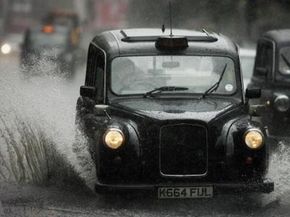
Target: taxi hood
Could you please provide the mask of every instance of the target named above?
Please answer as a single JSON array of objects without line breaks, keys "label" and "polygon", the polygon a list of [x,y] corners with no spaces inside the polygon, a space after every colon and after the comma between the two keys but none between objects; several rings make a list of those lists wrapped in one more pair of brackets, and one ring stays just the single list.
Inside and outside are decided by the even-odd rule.
[{"label": "taxi hood", "polygon": [[136,99],[129,99],[119,100],[113,103],[112,102],[112,106],[131,113],[135,113],[143,116],[159,120],[178,120],[191,119],[198,120],[206,122],[210,122],[211,120],[215,119],[226,112],[232,110],[243,103],[240,101],[233,99],[218,98],[213,99],[208,97],[204,99],[156,99],[152,98]]}]

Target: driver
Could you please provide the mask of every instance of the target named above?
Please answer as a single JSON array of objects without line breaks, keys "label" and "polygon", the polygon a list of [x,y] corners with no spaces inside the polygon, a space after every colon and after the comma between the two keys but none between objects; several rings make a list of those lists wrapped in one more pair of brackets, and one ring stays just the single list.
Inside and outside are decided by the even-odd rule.
[{"label": "driver", "polygon": [[137,82],[138,84],[142,83],[142,80],[144,80],[144,72],[137,67],[136,67],[134,63],[131,59],[127,58],[121,58],[114,60],[119,62],[115,62],[114,67],[116,69],[112,70],[115,72],[113,76],[114,77],[112,85],[113,91],[118,94],[120,94],[125,90],[129,90],[134,89],[132,90],[137,92],[136,93],[141,89],[136,87]]}]

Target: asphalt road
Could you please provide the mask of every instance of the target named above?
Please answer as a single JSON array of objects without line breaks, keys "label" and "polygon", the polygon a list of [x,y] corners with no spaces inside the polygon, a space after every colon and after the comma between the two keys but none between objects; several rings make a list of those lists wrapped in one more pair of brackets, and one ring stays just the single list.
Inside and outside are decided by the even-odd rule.
[{"label": "asphalt road", "polygon": [[[57,174],[56,181],[52,184],[16,184],[12,180],[0,181],[0,216],[10,217],[19,216],[48,216],[52,217],[61,216],[81,216],[85,217],[94,216],[231,216],[235,217],[242,216],[290,216],[290,151],[285,141],[278,148],[272,156],[271,164],[268,176],[276,182],[276,191],[268,195],[218,195],[212,199],[196,200],[157,200],[155,195],[95,195],[86,185],[79,182],[68,183],[62,179],[62,173]],[[75,105],[79,90],[79,86],[84,82],[84,66],[80,67],[74,79],[65,79],[49,70],[47,63],[40,63],[36,71],[39,75],[29,76],[23,76],[19,69],[17,56],[10,57],[0,57],[0,117],[8,121],[8,126],[13,128],[13,121],[9,122],[16,116],[20,120],[34,124],[44,131],[47,137],[51,138],[57,146],[57,150],[68,162],[78,175],[69,177],[84,180],[87,184],[92,182],[90,176],[92,169],[87,165],[81,165],[72,150]],[[5,149],[3,140],[0,139],[0,151]]]}]

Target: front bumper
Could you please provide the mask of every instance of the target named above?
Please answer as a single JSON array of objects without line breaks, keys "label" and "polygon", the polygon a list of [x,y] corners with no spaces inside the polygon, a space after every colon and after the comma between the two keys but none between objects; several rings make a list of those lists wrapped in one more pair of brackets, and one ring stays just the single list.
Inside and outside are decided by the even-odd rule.
[{"label": "front bumper", "polygon": [[235,183],[237,182],[215,183],[201,183],[179,184],[175,183],[169,184],[157,184],[151,185],[147,184],[129,185],[115,185],[103,184],[96,182],[95,189],[97,193],[116,192],[148,192],[155,193],[159,187],[189,187],[196,186],[200,187],[207,186],[213,186],[214,194],[219,193],[239,193],[244,192],[251,193],[249,192],[271,193],[274,189],[274,183],[270,180],[266,179],[259,182],[243,182]]}]

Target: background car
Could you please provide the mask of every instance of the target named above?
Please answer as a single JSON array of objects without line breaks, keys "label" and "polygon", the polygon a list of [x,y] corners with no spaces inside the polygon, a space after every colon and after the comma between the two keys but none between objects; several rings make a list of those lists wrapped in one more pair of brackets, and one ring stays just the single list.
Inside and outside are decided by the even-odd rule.
[{"label": "background car", "polygon": [[66,11],[56,10],[57,11],[52,11],[45,16],[43,20],[43,24],[46,25],[53,25],[64,26],[68,28],[69,30],[70,39],[71,46],[78,47],[80,43],[81,33],[80,20],[78,14],[74,12],[70,12]]},{"label": "background car", "polygon": [[24,41],[22,45],[21,60],[22,67],[27,71],[31,70],[37,62],[42,61],[49,61],[56,64],[57,68],[56,68],[59,72],[72,76],[74,73],[76,65],[76,51],[75,47],[71,45],[70,38],[70,29],[64,26],[50,25],[42,25],[27,30],[25,34]]},{"label": "background car", "polygon": [[264,106],[264,111],[262,117],[264,124],[268,126],[271,134],[282,136],[290,136],[290,85],[290,29],[284,29],[282,30],[272,30],[262,35],[258,41],[257,50],[257,56],[255,60],[255,66],[253,76],[249,85],[252,87],[257,87],[262,89],[262,96],[257,103]]}]

